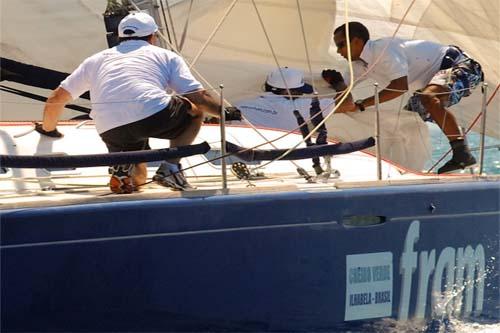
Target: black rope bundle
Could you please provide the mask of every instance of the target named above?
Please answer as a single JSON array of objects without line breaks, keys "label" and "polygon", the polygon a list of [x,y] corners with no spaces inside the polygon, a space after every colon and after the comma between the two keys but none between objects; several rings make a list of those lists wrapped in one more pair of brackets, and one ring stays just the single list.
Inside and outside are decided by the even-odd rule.
[{"label": "black rope bundle", "polygon": [[188,146],[183,146],[165,149],[114,153],[64,156],[58,155],[31,156],[21,155],[0,155],[0,167],[21,168],[58,168],[85,167],[104,166],[126,164],[136,164],[142,162],[158,161],[173,158],[181,158],[199,154],[203,154],[209,151],[211,146],[206,142]]},{"label": "black rope bundle", "polygon": [[[346,154],[368,148],[375,145],[375,139],[372,137],[352,142],[327,145],[321,145],[304,148],[295,149],[283,158],[283,160],[291,160],[306,159],[320,156]],[[269,150],[249,149],[244,148],[228,142],[226,145],[227,151],[246,161],[256,161],[273,160],[285,153],[289,149],[273,149]]]}]

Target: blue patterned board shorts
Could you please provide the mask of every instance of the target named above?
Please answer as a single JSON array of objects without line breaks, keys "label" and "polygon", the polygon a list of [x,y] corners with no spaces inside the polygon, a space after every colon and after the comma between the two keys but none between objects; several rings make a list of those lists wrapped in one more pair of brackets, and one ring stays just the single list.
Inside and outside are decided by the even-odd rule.
[{"label": "blue patterned board shorts", "polygon": [[[447,102],[442,107],[448,107],[457,104],[462,98],[470,95],[472,91],[483,81],[483,73],[480,64],[452,45],[445,56],[441,65],[441,70],[435,74],[428,85],[437,85],[445,87],[450,91]],[[410,97],[405,108],[407,110],[417,112],[423,120],[433,122],[429,112],[428,113],[421,101],[419,91],[417,91],[414,95]]]}]

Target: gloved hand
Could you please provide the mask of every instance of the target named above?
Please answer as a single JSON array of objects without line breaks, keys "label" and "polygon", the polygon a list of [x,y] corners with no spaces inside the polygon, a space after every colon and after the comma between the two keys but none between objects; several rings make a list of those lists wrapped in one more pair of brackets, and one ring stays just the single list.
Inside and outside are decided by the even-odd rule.
[{"label": "gloved hand", "polygon": [[334,88],[336,88],[337,87],[339,83],[344,83],[344,80],[341,73],[335,70],[331,69],[324,69],[321,74],[323,79],[328,83]]},{"label": "gloved hand", "polygon": [[225,119],[228,121],[241,121],[242,119],[241,111],[238,108],[234,107],[227,107],[224,109],[225,113]]},{"label": "gloved hand", "polygon": [[44,135],[53,138],[62,138],[63,136],[63,134],[58,131],[57,128],[51,131],[48,131],[44,130],[41,123],[35,123],[35,131],[36,131],[42,135]]}]

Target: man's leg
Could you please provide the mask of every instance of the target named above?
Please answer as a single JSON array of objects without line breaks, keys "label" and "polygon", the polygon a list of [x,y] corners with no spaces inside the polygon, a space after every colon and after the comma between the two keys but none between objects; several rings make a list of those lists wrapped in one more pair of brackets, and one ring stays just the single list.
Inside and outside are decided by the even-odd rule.
[{"label": "man's leg", "polygon": [[[189,124],[181,134],[175,138],[170,140],[170,147],[175,147],[189,145],[192,143],[198,134],[202,124],[203,120],[203,112],[198,108],[194,104],[188,112],[192,116],[191,120]],[[180,159],[169,159],[169,162],[176,164],[178,164]]]},{"label": "man's leg", "polygon": [[475,159],[471,153],[467,145],[455,118],[454,115],[442,106],[448,101],[449,96],[447,88],[437,85],[430,85],[423,89],[420,98],[424,107],[441,129],[448,139],[453,152],[453,157],[438,170],[438,173],[443,173],[465,168],[476,163]]},{"label": "man's leg", "polygon": [[132,177],[134,185],[137,186],[146,183],[147,179],[147,163],[140,163],[134,165],[134,168],[132,173]]},{"label": "man's leg", "polygon": [[430,85],[422,90],[421,101],[425,108],[430,114],[432,118],[442,130],[450,142],[456,140],[461,137],[461,132],[459,127],[453,114],[443,107],[443,105],[447,100],[449,96],[447,89],[441,86],[435,85]]},{"label": "man's leg", "polygon": [[[176,190],[184,190],[192,188],[192,187],[187,181],[182,171],[182,167],[179,162],[180,158],[173,159],[171,158],[161,164],[153,178],[154,181],[162,186],[169,187]],[[183,131],[173,139],[170,139],[170,147],[175,147],[188,145],[192,143],[198,134],[202,124],[204,116],[202,111],[191,103],[191,109],[184,111],[190,113],[189,123],[183,127]]]}]

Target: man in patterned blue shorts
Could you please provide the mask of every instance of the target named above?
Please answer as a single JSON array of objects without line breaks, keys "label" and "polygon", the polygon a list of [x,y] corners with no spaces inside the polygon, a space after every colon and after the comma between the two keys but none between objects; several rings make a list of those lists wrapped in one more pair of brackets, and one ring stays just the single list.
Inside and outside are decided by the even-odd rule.
[{"label": "man in patterned blue shorts", "polygon": [[[439,169],[437,173],[444,173],[472,166],[477,162],[469,149],[454,116],[447,108],[459,102],[462,98],[470,95],[472,90],[483,81],[483,73],[480,65],[456,46],[443,45],[429,41],[419,40],[407,40],[396,38],[383,38],[376,40],[370,40],[368,29],[360,22],[348,22],[354,78],[362,80],[369,78],[381,83],[386,82],[390,83],[379,94],[380,103],[394,99],[408,91],[415,92],[406,105],[407,110],[418,112],[424,121],[435,121],[447,137],[453,150],[453,157]],[[348,96],[347,100],[335,111],[340,113],[362,111],[367,107],[375,104],[374,96],[353,102],[352,96]],[[322,76],[337,92],[347,88],[349,82],[344,81],[343,77],[350,77],[333,70],[324,70]],[[334,31],[334,40],[339,54],[348,59],[345,23]],[[376,62],[375,66],[369,71],[370,65]]]}]

